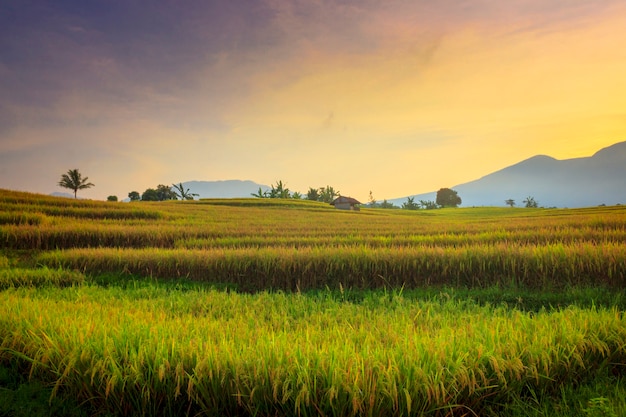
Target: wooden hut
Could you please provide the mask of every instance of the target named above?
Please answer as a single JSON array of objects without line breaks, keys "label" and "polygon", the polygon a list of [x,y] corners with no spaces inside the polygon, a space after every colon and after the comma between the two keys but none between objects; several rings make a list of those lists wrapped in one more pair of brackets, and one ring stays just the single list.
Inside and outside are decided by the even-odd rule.
[{"label": "wooden hut", "polygon": [[353,210],[358,211],[361,203],[357,200],[350,197],[340,196],[330,203],[330,204],[334,206],[335,208],[345,210]]}]

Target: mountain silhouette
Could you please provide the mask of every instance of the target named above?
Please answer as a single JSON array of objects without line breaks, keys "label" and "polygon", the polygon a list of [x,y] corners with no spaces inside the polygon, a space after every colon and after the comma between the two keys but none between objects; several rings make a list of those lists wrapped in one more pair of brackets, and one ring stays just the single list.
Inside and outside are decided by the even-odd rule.
[{"label": "mountain silhouette", "polygon": [[[513,199],[517,206],[523,206],[523,201],[528,197],[533,197],[541,207],[584,207],[602,205],[626,204],[626,142],[620,142],[596,152],[593,156],[563,160],[544,155],[537,155],[473,181],[452,187],[462,199],[462,206],[505,206],[505,200]],[[436,200],[436,190],[435,192],[414,195],[415,200]],[[390,200],[388,201],[400,206],[408,197]]]},{"label": "mountain silhouette", "polygon": [[270,190],[270,186],[259,184],[249,180],[244,181],[240,180],[225,180],[223,181],[190,181],[182,183],[185,189],[189,189],[191,193],[199,194],[199,198],[251,198],[253,193],[257,193],[260,187],[264,191]]}]

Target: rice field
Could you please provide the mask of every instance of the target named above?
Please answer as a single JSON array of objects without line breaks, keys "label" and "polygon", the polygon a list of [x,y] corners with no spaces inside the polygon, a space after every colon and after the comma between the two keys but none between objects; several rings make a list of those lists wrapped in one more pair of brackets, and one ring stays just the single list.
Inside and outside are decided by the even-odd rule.
[{"label": "rice field", "polygon": [[[419,211],[363,209],[359,212],[343,212],[318,202],[246,199],[148,203],[120,203],[71,200],[0,190],[0,365],[23,378],[43,383],[52,398],[72,398],[91,414],[124,416],[181,415],[334,416],[625,415],[626,321],[622,309],[626,269],[626,206],[555,210],[551,209],[474,208]],[[457,295],[466,291],[475,294],[515,292],[519,303],[477,302],[478,297]],[[544,294],[559,305],[525,309],[523,299]],[[576,291],[589,299],[581,303],[567,301]]]}]

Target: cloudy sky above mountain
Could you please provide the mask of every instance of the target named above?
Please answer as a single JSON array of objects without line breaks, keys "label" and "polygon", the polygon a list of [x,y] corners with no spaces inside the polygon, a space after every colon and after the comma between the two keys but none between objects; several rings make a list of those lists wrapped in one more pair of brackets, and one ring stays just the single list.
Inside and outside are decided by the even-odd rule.
[{"label": "cloudy sky above mountain", "polygon": [[61,174],[76,167],[97,186],[81,193],[86,198],[126,197],[129,191],[190,180],[250,179],[267,185],[282,180],[293,191],[328,185],[365,202],[370,189],[378,200],[431,191],[467,182],[539,153],[562,159],[589,156],[601,148],[626,139],[626,4],[622,1],[542,0],[444,0],[438,1],[376,0],[217,0],[161,1],[5,0],[0,3],[0,187],[46,193],[63,190],[56,186]]}]

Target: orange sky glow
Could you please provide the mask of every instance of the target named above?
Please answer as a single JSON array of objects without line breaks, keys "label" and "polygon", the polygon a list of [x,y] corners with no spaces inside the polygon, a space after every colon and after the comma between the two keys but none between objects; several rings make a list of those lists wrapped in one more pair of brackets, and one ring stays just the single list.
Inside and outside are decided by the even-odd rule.
[{"label": "orange sky glow", "polygon": [[192,180],[248,179],[269,185],[281,179],[293,192],[328,185],[365,202],[370,190],[379,201],[427,192],[467,182],[540,153],[563,159],[587,156],[626,137],[626,8],[621,2],[545,1],[528,0],[463,2],[347,1],[300,1],[266,0],[255,3],[237,1],[191,2],[187,10],[165,1],[149,10],[112,0],[107,12],[71,1],[23,3],[9,0],[0,10],[0,66],[0,187],[46,193],[63,190],[56,185],[61,174],[76,167],[97,186],[80,194],[85,198],[104,199],[110,194],[124,199],[130,191]]}]

